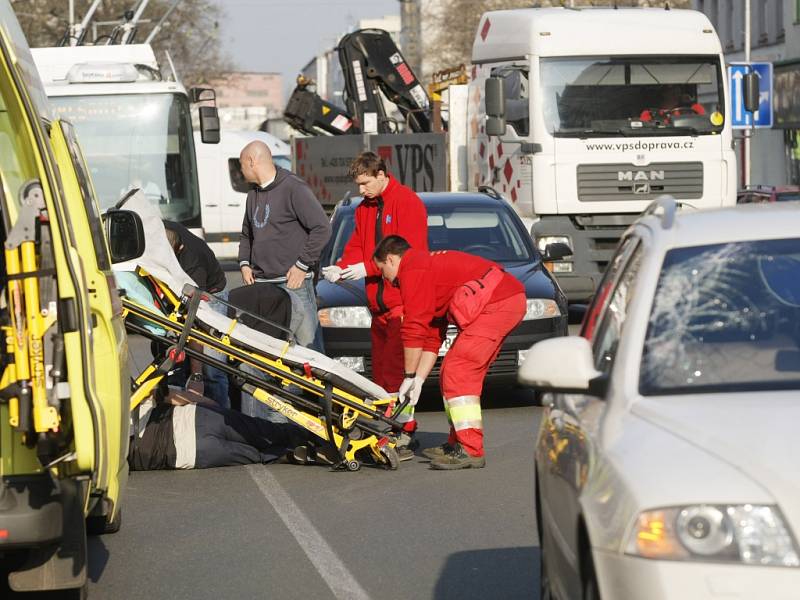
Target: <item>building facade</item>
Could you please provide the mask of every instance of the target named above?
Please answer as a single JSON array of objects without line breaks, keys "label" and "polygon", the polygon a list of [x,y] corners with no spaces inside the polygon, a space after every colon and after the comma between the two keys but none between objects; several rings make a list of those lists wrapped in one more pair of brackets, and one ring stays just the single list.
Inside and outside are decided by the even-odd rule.
[{"label": "building facade", "polygon": [[282,114],[284,106],[283,89],[283,77],[278,73],[232,72],[208,83],[216,90],[217,103],[222,127],[228,130],[256,130],[266,120]]},{"label": "building facade", "polygon": [[[772,129],[758,129],[753,132],[751,150],[751,184],[800,184],[800,0],[751,0],[751,62],[773,62],[774,74],[773,103],[774,116]],[[744,61],[744,35],[745,3],[741,0],[694,0],[694,8],[705,13],[714,25],[720,37],[728,64]],[[739,181],[743,182],[741,144],[739,144]]]}]

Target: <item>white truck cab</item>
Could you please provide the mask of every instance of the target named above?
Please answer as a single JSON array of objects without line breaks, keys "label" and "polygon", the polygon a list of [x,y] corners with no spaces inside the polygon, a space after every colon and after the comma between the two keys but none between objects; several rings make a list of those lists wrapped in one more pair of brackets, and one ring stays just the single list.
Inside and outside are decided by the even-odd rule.
[{"label": "white truck cab", "polygon": [[724,63],[719,38],[705,14],[689,10],[540,8],[488,12],[483,15],[474,42],[468,108],[468,173],[470,188],[489,185],[507,198],[529,225],[541,251],[553,242],[566,242],[574,255],[551,264],[570,301],[584,302],[591,296],[623,231],[653,199],[667,193],[687,207],[708,208],[735,204],[735,166]]},{"label": "white truck cab", "polygon": [[200,144],[200,132],[195,132],[199,184],[205,239],[219,259],[235,259],[238,254],[239,239],[244,215],[246,196],[251,186],[243,178],[240,167],[239,156],[242,149],[250,142],[263,141],[271,151],[275,165],[291,171],[291,149],[289,145],[269,133],[258,131],[233,131],[223,130],[220,135],[220,144]]},{"label": "white truck cab", "polygon": [[162,74],[151,47],[146,44],[126,45],[58,47],[32,49],[33,56],[55,113],[73,124],[77,131],[103,210],[114,205],[131,187],[140,187],[151,201],[159,206],[164,218],[179,222],[198,232],[202,230],[200,199],[196,172],[195,153],[189,97],[180,82],[167,80]]}]

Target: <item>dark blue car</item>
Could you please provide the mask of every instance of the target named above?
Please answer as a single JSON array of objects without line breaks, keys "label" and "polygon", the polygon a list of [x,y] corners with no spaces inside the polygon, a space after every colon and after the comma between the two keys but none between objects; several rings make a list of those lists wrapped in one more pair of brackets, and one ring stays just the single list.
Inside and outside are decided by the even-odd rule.
[{"label": "dark blue car", "polygon": [[[483,193],[420,193],[421,197],[428,210],[429,250],[458,250],[475,254],[499,263],[524,284],[528,300],[528,310],[524,320],[507,338],[497,359],[488,372],[487,383],[510,383],[516,381],[516,372],[526,350],[538,340],[567,334],[568,316],[567,300],[553,277],[543,264],[541,256],[519,217],[503,198]],[[317,284],[320,321],[322,325],[326,354],[367,376],[371,376],[370,326],[371,318],[366,303],[363,281],[329,283],[321,278]],[[338,204],[332,216],[332,236],[321,257],[321,266],[333,265],[341,256],[354,228],[354,212],[361,199],[347,199]],[[445,354],[457,332],[451,325],[445,342],[440,350],[440,357]],[[437,381],[441,357],[428,380]]]}]

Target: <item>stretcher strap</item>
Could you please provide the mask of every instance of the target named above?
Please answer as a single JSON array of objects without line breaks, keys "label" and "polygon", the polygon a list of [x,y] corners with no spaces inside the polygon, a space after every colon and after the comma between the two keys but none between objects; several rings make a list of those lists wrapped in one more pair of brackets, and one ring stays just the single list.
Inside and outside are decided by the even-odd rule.
[{"label": "stretcher strap", "polygon": [[331,446],[337,453],[340,459],[340,465],[345,459],[345,451],[349,442],[348,436],[346,434],[342,436],[342,448],[336,447],[333,429],[332,403],[333,387],[331,383],[326,383],[324,390],[324,394],[322,398],[323,413],[328,440]]}]

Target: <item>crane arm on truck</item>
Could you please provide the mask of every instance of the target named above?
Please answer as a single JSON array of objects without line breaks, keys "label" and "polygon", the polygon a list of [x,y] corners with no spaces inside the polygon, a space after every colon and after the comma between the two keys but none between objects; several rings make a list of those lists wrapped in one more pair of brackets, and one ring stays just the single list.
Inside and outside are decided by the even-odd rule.
[{"label": "crane arm on truck", "polygon": [[348,133],[391,133],[397,131],[397,124],[386,113],[381,94],[397,106],[409,128],[415,132],[427,132],[431,130],[429,97],[387,32],[376,29],[364,29],[344,36],[338,47],[339,59],[345,79],[345,89],[346,111],[324,100],[316,93],[313,81],[300,76],[284,112],[284,117],[291,126],[310,135],[326,134],[337,135]]},{"label": "crane arm on truck", "polygon": [[[395,44],[388,32],[378,29],[363,29],[344,36],[338,46],[339,61],[346,81],[346,101],[348,107],[365,132],[391,133],[397,128],[386,114],[379,92],[398,107],[410,129],[415,132],[430,132],[430,101],[426,92]],[[370,119],[377,119],[377,130],[367,126]]]},{"label": "crane arm on truck", "polygon": [[297,85],[290,98],[284,113],[284,118],[291,127],[310,135],[337,135],[350,133],[353,126],[352,117],[340,108],[324,100],[315,92],[315,82],[300,75],[297,80]]}]

